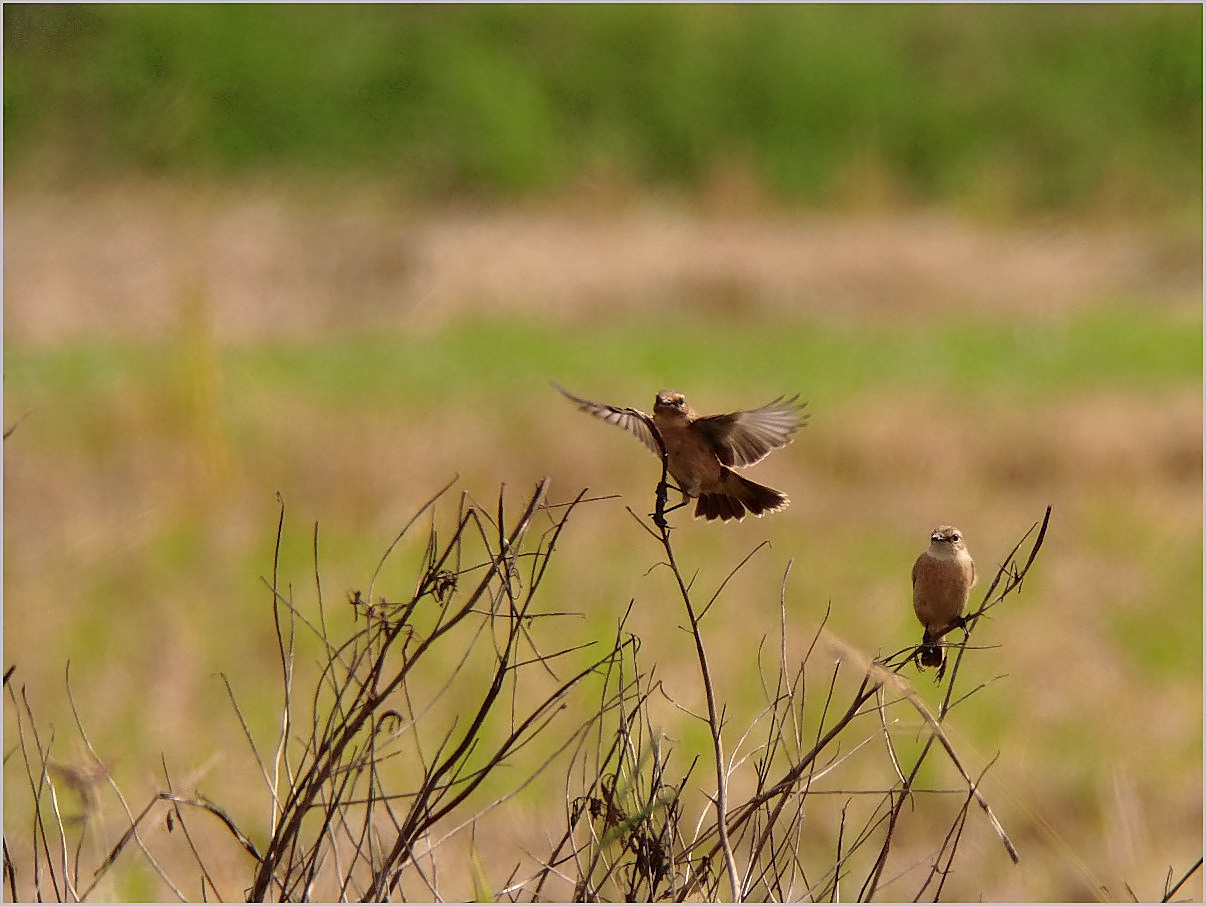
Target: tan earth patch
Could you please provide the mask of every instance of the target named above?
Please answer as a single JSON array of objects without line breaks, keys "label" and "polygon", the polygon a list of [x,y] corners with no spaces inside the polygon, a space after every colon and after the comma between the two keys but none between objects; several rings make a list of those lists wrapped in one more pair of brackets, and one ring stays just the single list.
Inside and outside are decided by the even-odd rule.
[{"label": "tan earth patch", "polygon": [[1060,313],[1107,298],[1142,297],[1190,307],[1200,305],[1202,261],[1199,234],[1192,242],[1087,226],[1023,230],[977,226],[939,214],[861,217],[713,215],[662,205],[619,208],[410,211],[367,186],[315,199],[267,186],[213,190],[137,184],[49,195],[7,186],[5,202],[5,328],[8,341],[45,342],[85,334],[159,337],[170,333],[194,303],[203,302],[217,340],[319,335],[333,329],[416,328],[483,311],[573,320],[664,303],[723,310],[759,310],[831,317],[898,317],[959,307],[987,308],[998,314]]}]

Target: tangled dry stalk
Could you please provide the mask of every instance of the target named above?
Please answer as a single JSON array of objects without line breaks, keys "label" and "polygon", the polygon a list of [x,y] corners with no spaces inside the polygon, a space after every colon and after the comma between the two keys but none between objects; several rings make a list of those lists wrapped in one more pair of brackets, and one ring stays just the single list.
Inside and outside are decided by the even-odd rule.
[{"label": "tangled dry stalk", "polygon": [[[1048,534],[1051,507],[1008,553],[955,648],[937,711],[931,711],[901,671],[911,660],[911,647],[876,661],[819,631],[796,665],[782,642],[772,679],[758,661],[766,708],[735,737],[708,666],[707,611],[754,552],[732,570],[705,601],[679,566],[666,513],[668,480],[664,469],[650,521],[634,515],[660,548],[678,590],[695,646],[707,712],[691,716],[705,726],[712,746],[683,765],[656,727],[648,704],[662,686],[640,664],[643,642],[625,629],[626,615],[606,645],[558,645],[557,624],[568,613],[542,610],[537,593],[569,518],[586,502],[585,491],[567,504],[551,504],[543,481],[512,516],[501,491],[493,514],[461,494],[447,536],[434,514],[453,486],[444,487],[409,521],[382,558],[365,594],[352,594],[353,628],[343,634],[324,606],[315,530],[316,614],[306,615],[277,575],[285,509],[281,507],[271,591],[283,693],[278,732],[267,755],[230,690],[265,789],[263,827],[242,828],[226,809],[196,791],[180,792],[163,766],[164,787],[135,814],[111,780],[110,789],[128,815],[127,829],[102,857],[90,858],[96,844],[60,805],[65,784],[97,796],[108,777],[100,755],[92,751],[95,777],[66,774],[54,757],[56,740],[40,732],[27,698],[6,681],[33,803],[34,847],[27,853],[4,855],[10,897],[82,901],[100,895],[118,867],[139,858],[182,901],[191,887],[205,898],[229,899],[229,884],[213,866],[219,850],[245,854],[250,900],[441,898],[441,852],[551,769],[564,769],[565,825],[545,855],[519,861],[501,888],[486,881],[513,855],[501,853],[473,871],[474,894],[505,900],[835,899],[855,887],[859,899],[874,900],[906,867],[892,856],[911,803],[958,795],[963,803],[924,859],[928,867],[911,898],[941,899],[975,802],[1015,863],[1020,856],[980,789],[984,767],[972,768],[943,729],[948,716],[984,687],[955,694],[979,619],[1019,591]],[[396,600],[375,593],[384,565],[425,516],[431,519],[413,592]],[[835,825],[818,824],[831,779],[877,741],[883,745],[882,786],[837,788],[846,799]],[[181,841],[195,877],[185,877],[142,838],[144,829],[159,816]],[[961,780],[957,787],[926,789],[917,782],[927,763],[944,755]],[[805,667],[820,657],[833,662],[823,689],[810,689]],[[690,782],[701,758],[713,769],[702,798]],[[316,643],[318,671],[308,672],[301,652]],[[216,822],[219,837],[195,832],[202,818]],[[903,727],[919,738],[916,752],[898,741]],[[826,857],[818,864],[816,840],[827,839]],[[786,627],[787,601],[780,595],[781,624]]]}]

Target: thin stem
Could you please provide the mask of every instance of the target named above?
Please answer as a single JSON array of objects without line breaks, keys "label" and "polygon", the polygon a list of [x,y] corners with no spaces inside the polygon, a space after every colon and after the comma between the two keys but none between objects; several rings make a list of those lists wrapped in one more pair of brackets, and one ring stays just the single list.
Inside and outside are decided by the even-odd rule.
[{"label": "thin stem", "polygon": [[717,785],[715,802],[719,846],[722,852],[734,902],[742,902],[743,894],[728,834],[727,821],[727,778],[725,772],[725,758],[721,731],[722,719],[719,713],[699,621],[692,603],[688,587],[677,564],[670,538],[670,528],[665,518],[668,495],[668,459],[665,444],[651,417],[636,410],[629,410],[645,422],[658,446],[662,467],[662,473],[657,488],[653,520],[659,531],[659,537],[685,606],[694,640],[705,692]]}]

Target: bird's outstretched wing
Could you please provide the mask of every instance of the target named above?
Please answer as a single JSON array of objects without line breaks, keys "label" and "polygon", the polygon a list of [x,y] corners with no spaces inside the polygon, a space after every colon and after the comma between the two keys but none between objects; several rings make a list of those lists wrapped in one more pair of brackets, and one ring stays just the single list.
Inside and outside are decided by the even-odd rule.
[{"label": "bird's outstretched wing", "polygon": [[551,382],[558,391],[577,406],[582,411],[602,419],[631,433],[655,454],[660,455],[659,447],[645,419],[649,417],[635,409],[615,407],[577,397],[555,382]]},{"label": "bird's outstretched wing", "polygon": [[693,424],[710,443],[721,463],[727,466],[747,466],[758,462],[773,450],[789,444],[797,432],[807,421],[808,417],[803,411],[807,403],[798,403],[798,395],[789,398],[780,397],[758,409],[700,418]]}]

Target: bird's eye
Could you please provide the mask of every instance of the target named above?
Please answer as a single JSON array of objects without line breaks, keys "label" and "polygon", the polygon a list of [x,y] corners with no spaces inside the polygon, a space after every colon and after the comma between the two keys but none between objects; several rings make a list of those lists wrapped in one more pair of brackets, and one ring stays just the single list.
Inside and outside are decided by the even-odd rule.
[{"label": "bird's eye", "polygon": [[949,537],[952,542],[957,542],[961,540],[960,534],[956,532]]}]

